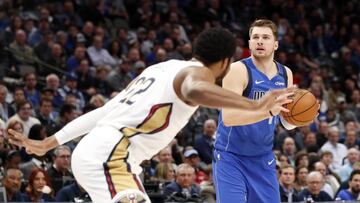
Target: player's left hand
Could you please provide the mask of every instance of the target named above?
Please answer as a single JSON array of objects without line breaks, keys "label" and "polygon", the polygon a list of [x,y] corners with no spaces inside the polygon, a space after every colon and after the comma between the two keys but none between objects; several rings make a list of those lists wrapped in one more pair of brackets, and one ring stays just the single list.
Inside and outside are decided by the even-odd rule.
[{"label": "player's left hand", "polygon": [[43,142],[41,141],[28,139],[26,136],[12,129],[10,129],[9,128],[8,133],[9,142],[14,145],[25,148],[27,153],[30,154],[35,154],[39,156],[40,156],[44,155],[47,151]]},{"label": "player's left hand", "polygon": [[281,111],[288,112],[289,110],[282,106],[285,104],[290,103],[291,103],[292,99],[288,98],[293,95],[294,95],[294,91],[298,88],[295,86],[294,86],[284,89],[278,89],[269,91],[259,100],[260,104],[260,109],[266,112],[272,111],[270,112],[274,115],[278,115]]}]

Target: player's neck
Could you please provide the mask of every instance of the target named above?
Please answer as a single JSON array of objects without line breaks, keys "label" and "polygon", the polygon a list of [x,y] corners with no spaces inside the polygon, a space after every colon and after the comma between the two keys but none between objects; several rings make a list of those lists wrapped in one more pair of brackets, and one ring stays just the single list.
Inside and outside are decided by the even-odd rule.
[{"label": "player's neck", "polygon": [[269,70],[271,70],[274,64],[273,57],[264,58],[260,58],[252,56],[252,58],[251,56],[253,62],[256,67],[262,71],[267,72]]}]

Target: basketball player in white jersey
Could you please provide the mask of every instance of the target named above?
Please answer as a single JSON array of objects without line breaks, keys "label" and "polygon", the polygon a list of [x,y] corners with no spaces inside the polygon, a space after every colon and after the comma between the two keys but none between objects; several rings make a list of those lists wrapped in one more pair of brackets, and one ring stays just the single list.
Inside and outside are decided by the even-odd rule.
[{"label": "basketball player in white jersey", "polygon": [[216,85],[216,81],[220,81],[227,73],[235,48],[235,40],[230,32],[220,28],[213,28],[200,33],[194,45],[194,59],[190,61],[171,60],[148,67],[121,92],[102,107],[81,116],[68,124],[54,135],[42,141],[31,140],[14,131],[9,131],[10,143],[25,147],[27,152],[42,155],[48,151],[77,137],[85,135],[74,151],[72,157],[72,169],[76,179],[86,190],[94,202],[150,202],[139,179],[138,175],[142,170],[139,164],[144,160],[149,159],[169,143],[188,121],[199,105],[216,108],[231,108],[248,110],[254,117],[262,119],[271,117],[269,110],[274,114],[278,114],[282,111],[287,111],[282,105],[292,101],[286,97],[292,94],[293,89],[271,91],[259,101],[252,101]]}]

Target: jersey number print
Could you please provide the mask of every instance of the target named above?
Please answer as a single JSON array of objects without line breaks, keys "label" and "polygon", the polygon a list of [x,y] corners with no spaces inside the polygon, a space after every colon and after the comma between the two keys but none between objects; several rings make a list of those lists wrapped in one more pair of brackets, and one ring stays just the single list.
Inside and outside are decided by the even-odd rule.
[{"label": "jersey number print", "polygon": [[126,93],[123,99],[120,100],[120,103],[125,103],[129,105],[133,104],[136,100],[136,96],[144,92],[148,89],[149,89],[151,85],[155,82],[155,78],[148,78],[142,77],[138,79],[129,84],[129,86],[125,89]]}]

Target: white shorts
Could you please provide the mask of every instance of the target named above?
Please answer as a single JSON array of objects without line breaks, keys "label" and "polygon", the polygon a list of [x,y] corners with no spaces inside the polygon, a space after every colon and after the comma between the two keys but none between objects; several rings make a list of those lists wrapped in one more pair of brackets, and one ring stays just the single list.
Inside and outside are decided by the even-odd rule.
[{"label": "white shorts", "polygon": [[95,128],[79,142],[72,155],[72,170],[76,179],[79,183],[89,194],[93,202],[102,203],[117,202],[116,198],[114,198],[117,194],[129,191],[141,191],[145,198],[147,203],[150,201],[138,176],[132,172],[132,168],[136,167],[133,162],[129,162],[129,154],[131,153],[128,149],[130,143],[127,137],[124,137],[120,131],[111,127],[102,126]]}]

